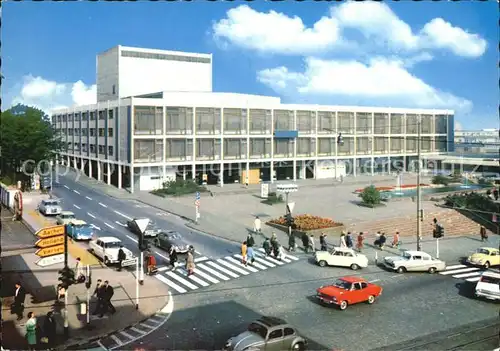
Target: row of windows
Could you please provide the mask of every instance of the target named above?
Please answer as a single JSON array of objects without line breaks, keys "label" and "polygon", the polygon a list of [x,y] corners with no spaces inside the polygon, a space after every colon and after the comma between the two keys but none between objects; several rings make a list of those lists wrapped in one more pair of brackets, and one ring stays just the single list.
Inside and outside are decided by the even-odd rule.
[{"label": "row of windows", "polygon": [[[98,154],[106,155],[106,146],[104,145],[98,145],[96,148],[96,145],[92,144],[89,145],[81,143],[81,149],[79,143],[67,143],[67,150],[69,151],[73,151],[77,152],[80,151],[85,153],[90,152],[91,154],[95,154],[97,149]],[[107,153],[108,156],[113,156],[113,146],[108,146]]]},{"label": "row of windows", "polygon": [[114,109],[104,110],[85,112],[80,112],[72,114],[52,116],[52,122],[74,122],[79,121],[96,120],[97,117],[100,120],[106,120],[106,113],[109,119],[114,119]]},{"label": "row of windows", "polygon": [[140,52],[134,51],[124,50],[120,52],[122,57],[127,57],[147,59],[151,59],[173,61],[185,62],[206,63],[210,63],[212,59],[208,58],[177,55],[168,54],[150,53]]},{"label": "row of windows", "polygon": [[[71,129],[67,129],[67,135],[70,136],[85,136],[96,137],[94,136],[105,137],[106,135],[106,129],[104,128],[81,128],[83,129],[75,128],[76,129],[69,128]],[[114,135],[113,128],[108,128],[108,137],[113,137]],[[56,132],[64,132],[64,129],[56,128]]]}]

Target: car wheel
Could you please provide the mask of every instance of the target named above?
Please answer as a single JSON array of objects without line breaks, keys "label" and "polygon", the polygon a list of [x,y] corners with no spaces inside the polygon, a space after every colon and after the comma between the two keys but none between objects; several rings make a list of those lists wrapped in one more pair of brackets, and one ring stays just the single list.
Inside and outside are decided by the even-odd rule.
[{"label": "car wheel", "polygon": [[325,267],[327,266],[327,262],[323,260],[320,260],[322,261],[318,261],[320,262],[318,263],[320,267]]},{"label": "car wheel", "polygon": [[396,272],[399,273],[404,273],[406,272],[406,268],[402,266],[401,266],[397,268]]},{"label": "car wheel", "polygon": [[347,301],[341,301],[341,303],[339,305],[339,309],[342,310],[346,310],[348,306],[348,305]]},{"label": "car wheel", "polygon": [[106,266],[110,265],[110,262],[107,256],[105,256],[104,259],[104,263]]},{"label": "car wheel", "polygon": [[489,269],[490,267],[490,262],[487,261],[484,265],[485,270],[486,269]]},{"label": "car wheel", "polygon": [[298,342],[292,346],[292,350],[295,351],[304,351],[305,349],[305,347],[303,343],[302,342]]},{"label": "car wheel", "polygon": [[375,296],[371,295],[370,295],[367,300],[368,305],[369,304],[373,304],[375,301]]},{"label": "car wheel", "polygon": [[349,267],[353,270],[358,270],[360,268],[359,265],[355,264],[353,264]]},{"label": "car wheel", "polygon": [[434,274],[437,270],[435,267],[431,267],[428,269],[428,273],[430,274]]}]

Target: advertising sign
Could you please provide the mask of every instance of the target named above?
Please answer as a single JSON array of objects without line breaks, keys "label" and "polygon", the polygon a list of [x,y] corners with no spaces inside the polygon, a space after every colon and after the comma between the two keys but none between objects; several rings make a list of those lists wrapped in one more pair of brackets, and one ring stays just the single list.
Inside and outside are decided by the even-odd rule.
[{"label": "advertising sign", "polygon": [[267,183],[261,183],[261,198],[268,198],[269,194],[269,184]]}]

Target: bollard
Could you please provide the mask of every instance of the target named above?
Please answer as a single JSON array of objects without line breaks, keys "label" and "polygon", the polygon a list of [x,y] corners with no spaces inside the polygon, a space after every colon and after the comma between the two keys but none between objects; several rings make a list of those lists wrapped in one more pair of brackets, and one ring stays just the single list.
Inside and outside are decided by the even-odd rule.
[{"label": "bollard", "polygon": [[377,266],[378,262],[378,253],[379,252],[375,251],[375,263]]},{"label": "bollard", "polygon": [[86,315],[87,313],[87,304],[86,302],[82,302],[80,305],[80,314],[82,315]]}]

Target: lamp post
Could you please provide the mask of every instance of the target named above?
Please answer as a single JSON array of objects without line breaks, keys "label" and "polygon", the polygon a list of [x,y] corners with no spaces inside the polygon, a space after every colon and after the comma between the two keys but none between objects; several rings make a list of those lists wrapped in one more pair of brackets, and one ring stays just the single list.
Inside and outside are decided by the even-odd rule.
[{"label": "lamp post", "polygon": [[417,167],[417,251],[421,251],[421,236],[422,226],[421,221],[423,221],[423,218],[421,206],[421,184],[420,186],[421,180],[421,115],[419,115],[417,119],[417,127],[418,131],[417,142],[417,160],[418,158]]},{"label": "lamp post", "polygon": [[278,184],[276,190],[277,192],[284,193],[285,195],[286,201],[285,199],[286,206],[285,211],[285,215],[290,218],[290,220],[288,226],[288,234],[291,235],[292,229],[291,225],[292,217],[291,217],[293,209],[295,203],[289,203],[289,193],[296,192],[298,191],[298,186],[295,184]]}]

